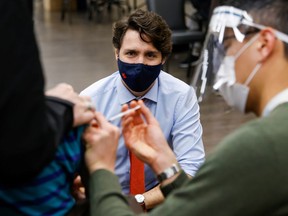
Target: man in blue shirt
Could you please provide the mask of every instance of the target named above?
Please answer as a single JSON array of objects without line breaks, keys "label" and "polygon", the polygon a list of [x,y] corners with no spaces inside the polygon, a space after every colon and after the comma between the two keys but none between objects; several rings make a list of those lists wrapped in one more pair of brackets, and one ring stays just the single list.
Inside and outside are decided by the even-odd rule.
[{"label": "man in blue shirt", "polygon": [[[186,173],[188,175],[193,177],[204,160],[205,155],[202,140],[202,128],[200,122],[199,108],[194,90],[190,86],[176,78],[162,71],[161,68],[172,49],[171,36],[171,31],[163,19],[159,16],[152,12],[138,10],[125,19],[114,24],[113,31],[113,44],[115,48],[115,54],[119,70],[111,75],[101,80],[96,82],[81,92],[81,95],[87,95],[91,97],[93,103],[96,107],[96,110],[104,114],[107,119],[119,113],[123,104],[125,104],[135,99],[143,99],[153,114],[158,120],[168,142],[171,148],[174,152],[180,165]],[[129,194],[130,178],[130,166],[129,153],[124,143],[122,135],[119,141],[115,170],[121,184],[122,190],[125,194]],[[155,187],[158,183],[151,169],[147,165],[145,168],[145,177],[146,191],[144,194],[146,208],[151,208],[162,201],[164,198],[158,187]],[[120,127],[120,118],[111,122]]]}]

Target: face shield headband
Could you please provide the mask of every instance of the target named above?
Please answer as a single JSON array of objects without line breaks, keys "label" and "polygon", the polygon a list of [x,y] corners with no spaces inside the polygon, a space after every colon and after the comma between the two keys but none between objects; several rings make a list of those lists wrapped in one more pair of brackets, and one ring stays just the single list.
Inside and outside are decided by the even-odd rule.
[{"label": "face shield headband", "polygon": [[[239,28],[244,25],[244,26],[251,27],[255,28],[259,30],[266,28],[266,26],[259,24],[253,23],[252,17],[245,11],[234,7],[228,6],[221,6],[214,9],[204,43],[201,58],[201,64],[199,64],[196,70],[191,85],[195,88],[198,97],[198,101],[201,102],[207,86],[213,86],[216,74],[226,54],[224,44],[225,39],[229,37],[230,38],[231,34],[225,38],[225,31],[229,29],[232,33],[233,38],[235,38],[238,42],[242,43],[249,32],[242,33]],[[288,36],[280,31],[274,30],[275,36],[280,40],[288,44]]]}]

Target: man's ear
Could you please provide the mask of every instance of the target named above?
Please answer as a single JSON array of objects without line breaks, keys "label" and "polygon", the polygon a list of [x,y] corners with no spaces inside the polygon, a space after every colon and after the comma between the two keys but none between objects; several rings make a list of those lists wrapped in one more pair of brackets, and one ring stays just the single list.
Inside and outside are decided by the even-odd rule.
[{"label": "man's ear", "polygon": [[276,41],[277,39],[275,33],[273,29],[268,27],[268,28],[261,30],[260,35],[258,40],[257,49],[260,55],[261,61],[262,62],[266,60],[272,53],[276,45]]},{"label": "man's ear", "polygon": [[115,48],[114,51],[116,62],[118,60],[119,56],[119,50]]}]

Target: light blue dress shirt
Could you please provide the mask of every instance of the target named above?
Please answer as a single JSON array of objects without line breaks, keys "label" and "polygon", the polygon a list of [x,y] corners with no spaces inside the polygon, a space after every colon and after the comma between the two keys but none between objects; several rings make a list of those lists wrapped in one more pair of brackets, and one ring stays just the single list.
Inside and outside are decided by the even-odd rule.
[{"label": "light blue dress shirt", "polygon": [[[182,169],[189,175],[194,176],[196,172],[205,159],[205,154],[202,139],[202,128],[200,120],[199,108],[194,90],[189,85],[165,72],[161,71],[152,88],[143,97],[146,106],[148,107],[159,122],[162,130],[170,146],[173,150]],[[118,71],[111,75],[94,83],[81,92],[81,95],[87,95],[91,97],[93,103],[98,111],[102,113],[109,118],[121,112],[122,105],[136,98],[123,84]],[[129,154],[124,142],[122,135],[119,141],[115,171],[119,179],[123,193],[129,194],[129,178],[130,165]],[[145,176],[146,190],[153,188],[158,182],[152,170],[147,166],[145,166]],[[112,122],[120,128],[121,118]]]}]

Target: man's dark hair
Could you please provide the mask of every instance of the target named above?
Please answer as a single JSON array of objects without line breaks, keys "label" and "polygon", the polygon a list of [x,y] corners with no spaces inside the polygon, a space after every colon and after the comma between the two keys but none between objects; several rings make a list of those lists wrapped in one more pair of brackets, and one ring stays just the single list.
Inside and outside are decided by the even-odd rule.
[{"label": "man's dark hair", "polygon": [[[275,29],[288,35],[288,0],[224,0],[219,3],[223,5],[233,6],[238,8],[244,10],[253,17],[253,22],[274,28]],[[288,44],[283,41],[285,48],[285,55],[288,59]]]},{"label": "man's dark hair", "polygon": [[171,53],[172,49],[171,32],[167,24],[162,17],[153,12],[145,11],[138,9],[127,18],[121,20],[117,22],[113,25],[113,36],[112,40],[113,44],[116,49],[120,49],[122,44],[123,38],[127,30],[129,29],[138,31],[142,40],[148,43],[151,42],[156,49],[161,52],[163,58],[167,57]]}]

